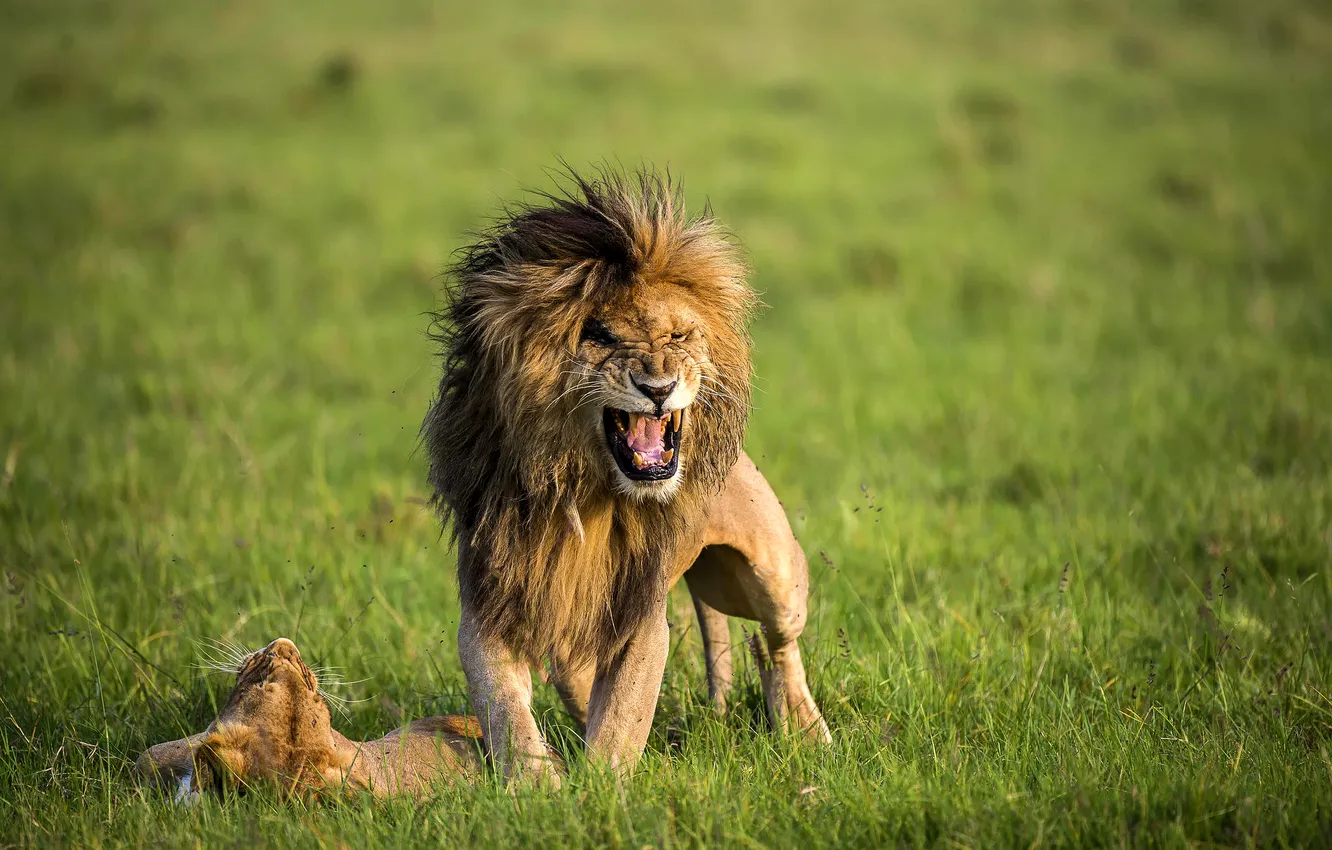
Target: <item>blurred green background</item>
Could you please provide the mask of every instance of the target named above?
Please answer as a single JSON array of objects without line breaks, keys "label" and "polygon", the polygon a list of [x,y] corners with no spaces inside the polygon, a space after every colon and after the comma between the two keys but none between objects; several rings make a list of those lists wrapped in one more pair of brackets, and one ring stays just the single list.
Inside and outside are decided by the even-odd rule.
[{"label": "blurred green background", "polygon": [[[881,844],[1324,843],[1332,836],[1332,8],[1326,0],[1023,0],[495,4],[8,0],[0,5],[0,494],[0,798],[8,803],[0,844],[249,843]],[[505,203],[546,188],[559,161],[668,167],[745,242],[767,309],[756,326],[756,394],[748,447],[786,504],[815,572],[806,658],[837,742],[823,753],[768,736],[749,669],[731,718],[709,717],[697,633],[685,598],[674,599],[675,644],[645,768],[623,788],[583,770],[558,794],[508,796],[493,783],[442,790],[428,801],[307,807],[257,797],[181,811],[133,788],[127,765],[144,745],[203,728],[229,682],[196,669],[211,638],[254,646],[282,633],[346,675],[344,732],[377,735],[403,719],[467,706],[452,639],[457,611],[452,555],[421,503],[427,492],[414,436],[438,375],[426,328],[449,254]],[[549,689],[538,689],[543,722],[566,753],[578,746]]]}]

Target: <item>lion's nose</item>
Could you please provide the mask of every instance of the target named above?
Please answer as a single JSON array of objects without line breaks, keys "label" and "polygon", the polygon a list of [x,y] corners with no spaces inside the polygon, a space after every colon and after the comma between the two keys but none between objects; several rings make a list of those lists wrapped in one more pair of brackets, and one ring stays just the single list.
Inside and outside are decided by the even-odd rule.
[{"label": "lion's nose", "polygon": [[651,383],[634,378],[630,378],[634,385],[641,393],[655,404],[659,413],[666,400],[677,385],[677,381],[673,380],[666,383]]}]

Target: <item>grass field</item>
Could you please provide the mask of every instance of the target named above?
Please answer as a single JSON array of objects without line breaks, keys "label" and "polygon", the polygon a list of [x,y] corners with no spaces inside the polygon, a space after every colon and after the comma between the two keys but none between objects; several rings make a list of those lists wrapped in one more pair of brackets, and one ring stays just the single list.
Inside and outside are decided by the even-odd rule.
[{"label": "grass field", "polygon": [[[640,9],[590,2],[489,4],[11,0],[0,7],[0,521],[0,845],[696,845],[1327,845],[1332,842],[1332,4],[1321,2],[1022,0],[671,3]],[[783,499],[814,570],[806,659],[836,744],[815,752],[766,733],[753,669],[744,669],[731,717],[709,716],[698,635],[686,597],[674,598],[674,647],[645,764],[623,787],[581,768],[560,792],[507,795],[496,783],[444,789],[423,802],[300,805],[259,795],[182,810],[133,788],[129,767],[143,746],[203,728],[230,684],[195,667],[208,638],[255,645],[281,634],[345,673],[346,733],[376,736],[405,718],[465,709],[452,556],[430,515],[415,435],[438,375],[425,329],[450,251],[560,159],[668,165],[745,241],[767,309],[755,328],[757,382],[748,447]],[[537,690],[542,721],[567,753],[577,746],[552,689]]]}]

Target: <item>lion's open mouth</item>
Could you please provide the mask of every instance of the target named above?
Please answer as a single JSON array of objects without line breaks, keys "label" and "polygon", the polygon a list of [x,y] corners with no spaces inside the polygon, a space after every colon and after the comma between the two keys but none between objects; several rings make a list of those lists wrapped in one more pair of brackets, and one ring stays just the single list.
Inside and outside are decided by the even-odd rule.
[{"label": "lion's open mouth", "polygon": [[603,411],[603,423],[610,451],[622,473],[629,479],[637,481],[660,481],[669,479],[677,473],[679,459],[679,448],[685,416],[685,410],[676,410],[659,418],[606,407]]}]

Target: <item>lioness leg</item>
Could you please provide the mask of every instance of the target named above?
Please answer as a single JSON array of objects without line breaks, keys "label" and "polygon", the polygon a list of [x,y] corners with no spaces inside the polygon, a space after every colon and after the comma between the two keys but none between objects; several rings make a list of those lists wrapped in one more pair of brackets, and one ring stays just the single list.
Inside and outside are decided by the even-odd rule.
[{"label": "lioness leg", "polygon": [[645,748],[662,682],[669,648],[669,630],[663,605],[661,612],[642,624],[617,657],[604,664],[598,673],[591,692],[587,730],[588,751],[591,757],[620,772],[632,767]]},{"label": "lioness leg", "polygon": [[480,632],[470,611],[464,606],[459,628],[458,641],[460,657],[468,684],[470,699],[481,728],[485,748],[491,761],[507,780],[524,773],[547,780],[558,788],[559,776],[532,713],[532,686],[529,666],[499,641]]},{"label": "lioness leg", "polygon": [[140,782],[163,791],[170,791],[180,799],[187,798],[191,789],[191,782],[195,768],[194,753],[209,734],[205,731],[177,740],[157,744],[142,753],[136,761],[135,770]]},{"label": "lioness leg", "polygon": [[[690,583],[690,589],[701,633],[705,657],[709,697],[718,714],[725,714],[727,707],[727,702],[732,683],[732,666],[730,634],[726,615],[703,600]],[[689,584],[689,573],[685,583]]]}]

